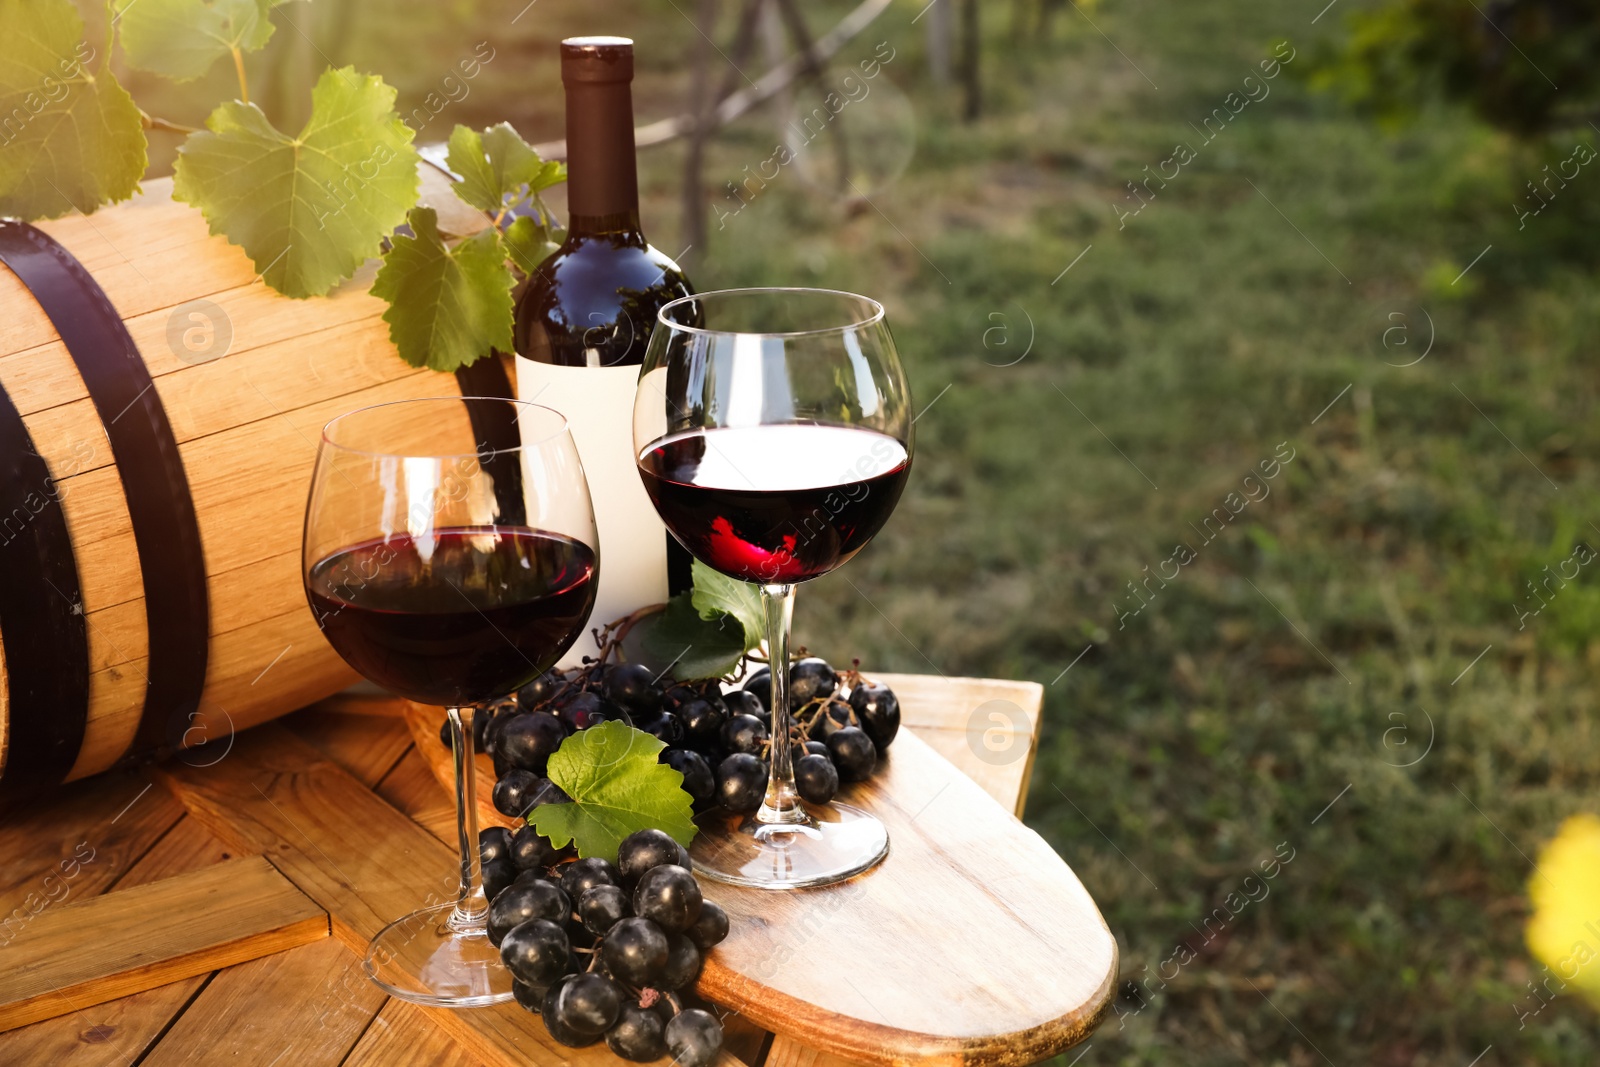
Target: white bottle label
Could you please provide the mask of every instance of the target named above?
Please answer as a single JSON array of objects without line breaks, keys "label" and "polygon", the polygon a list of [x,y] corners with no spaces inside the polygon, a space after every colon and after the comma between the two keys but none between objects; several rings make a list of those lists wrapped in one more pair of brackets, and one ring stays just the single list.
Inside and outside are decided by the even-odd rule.
[{"label": "white bottle label", "polygon": [[599,536],[600,573],[596,601],[586,632],[560,662],[560,667],[579,665],[583,656],[598,653],[589,631],[623,617],[644,606],[664,602],[668,596],[666,531],[642,485],[633,448],[633,410],[639,375],[639,367],[574,367],[550,365],[518,356],[516,363],[517,399],[553,408],[566,417],[588,480]]}]

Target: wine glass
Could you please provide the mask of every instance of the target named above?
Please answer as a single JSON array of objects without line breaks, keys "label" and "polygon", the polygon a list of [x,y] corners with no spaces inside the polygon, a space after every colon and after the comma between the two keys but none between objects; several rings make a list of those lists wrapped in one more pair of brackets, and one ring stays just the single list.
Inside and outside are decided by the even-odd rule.
[{"label": "wine glass", "polygon": [[888,831],[873,815],[845,803],[807,806],[794,787],[788,661],[789,633],[795,586],[831,571],[856,555],[888,519],[908,479],[913,439],[909,392],[881,304],[861,296],[829,290],[772,288],[713,292],[678,299],[661,307],[643,364],[635,408],[634,445],[643,484],[669,531],[702,563],[732,578],[759,585],[765,609],[771,671],[772,738],[769,783],[762,807],[728,832],[702,831],[691,852],[694,867],[712,879],[761,888],[785,889],[830,884],[872,867],[888,852]]},{"label": "wine glass", "polygon": [[512,693],[550,667],[583,631],[593,605],[599,566],[593,510],[583,469],[563,417],[549,408],[505,399],[448,397],[395,402],[361,409],[334,419],[323,430],[309,496],[303,540],[303,578],[310,606],[325,637],[346,662],[370,681],[412,701],[447,707],[454,759],[461,878],[455,899],[422,908],[384,927],[371,942],[364,966],[369,976],[394,997],[435,1006],[480,1006],[511,999],[512,980],[487,936],[488,903],[481,880],[473,758],[473,707]]}]

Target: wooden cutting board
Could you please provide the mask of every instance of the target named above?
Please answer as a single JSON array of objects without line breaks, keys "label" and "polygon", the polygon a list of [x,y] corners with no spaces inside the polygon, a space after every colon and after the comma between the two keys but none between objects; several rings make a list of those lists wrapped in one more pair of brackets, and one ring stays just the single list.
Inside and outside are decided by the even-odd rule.
[{"label": "wooden cutting board", "polygon": [[[1084,1038],[1109,1008],[1117,972],[1117,946],[1090,896],[1064,861],[1038,836],[917,735],[903,729],[874,778],[841,791],[841,798],[875,813],[890,828],[891,854],[878,868],[836,886],[788,892],[752,890],[702,880],[705,895],[729,911],[731,934],[709,957],[697,990],[773,1032],[793,1037],[810,1048],[868,1064],[1028,1064],[1052,1056]],[[452,757],[439,738],[441,710],[411,705],[406,716],[416,744],[445,788],[450,788]],[[904,708],[921,699],[956,700],[965,680],[894,676],[891,680]],[[507,824],[488,801],[494,776],[486,758],[480,758],[478,792],[482,824]]]}]

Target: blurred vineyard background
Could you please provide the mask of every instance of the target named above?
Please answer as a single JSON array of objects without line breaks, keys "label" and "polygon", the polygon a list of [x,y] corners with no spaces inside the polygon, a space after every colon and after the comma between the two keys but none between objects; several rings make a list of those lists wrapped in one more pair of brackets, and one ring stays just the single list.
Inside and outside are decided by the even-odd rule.
[{"label": "blurred vineyard background", "polygon": [[[820,654],[881,669],[1033,678],[1048,690],[1028,817],[1093,891],[1122,946],[1124,995],[1077,1064],[1585,1065],[1600,1061],[1600,1027],[1582,1001],[1530,991],[1548,976],[1522,944],[1532,858],[1566,814],[1594,806],[1600,763],[1594,682],[1600,671],[1600,571],[1537,587],[1600,535],[1594,406],[1599,167],[1572,162],[1593,150],[1595,4],[1218,0],[1196,4],[1035,0],[898,0],[817,75],[717,133],[703,160],[705,235],[687,248],[682,140],[641,155],[647,231],[705,289],[754,284],[816,284],[860,290],[886,301],[923,411],[909,495],[874,548],[801,598],[796,637]],[[275,41],[250,64],[255,94],[282,127],[305,114],[304,88],[325,63],[353,64],[393,83],[422,143],[444,140],[453,125],[510,121],[532,142],[562,136],[555,41],[569,33],[623,33],[639,40],[638,117],[644,123],[684,111],[699,84],[745,86],[787,48],[780,23],[765,22],[739,72],[726,55],[741,5],[700,0],[323,0],[284,7]],[[865,88],[796,161],[763,185],[744,183],[772,154],[786,118],[812,111],[853,72]],[[234,86],[222,63],[199,88],[128,78],[149,112],[193,125]],[[1274,852],[1291,855],[1261,899],[1203,925]],[[853,5],[810,0],[796,7],[820,34]],[[1232,517],[1252,468],[1293,455]],[[1181,542],[1196,554],[1163,588],[1171,556]],[[881,46],[893,55],[869,81],[858,70]],[[156,131],[151,150],[160,168],[177,139]],[[1194,155],[1171,177],[1175,144]]]}]

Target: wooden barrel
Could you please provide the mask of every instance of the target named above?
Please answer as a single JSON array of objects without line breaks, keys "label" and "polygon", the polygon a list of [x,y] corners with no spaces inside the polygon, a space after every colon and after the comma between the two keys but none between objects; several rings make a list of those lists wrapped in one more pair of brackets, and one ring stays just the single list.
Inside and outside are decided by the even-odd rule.
[{"label": "wooden barrel", "polygon": [[243,251],[210,232],[199,211],[171,199],[169,181],[152,181],[129,203],[27,229],[8,224],[55,258],[43,266],[97,285],[109,302],[104,319],[138,348],[119,345],[120,369],[80,336],[76,316],[92,317],[91,298],[65,318],[15,256],[0,267],[0,490],[9,484],[0,528],[0,796],[22,796],[129,761],[213,741],[331,694],[356,679],[319,633],[302,591],[299,559],[305,503],[320,427],[340,413],[369,404],[470,391],[510,395],[505,372],[495,360],[482,360],[462,381],[403,363],[389,339],[383,303],[368,292],[375,263],[326,298],[292,300],[267,289]]}]

